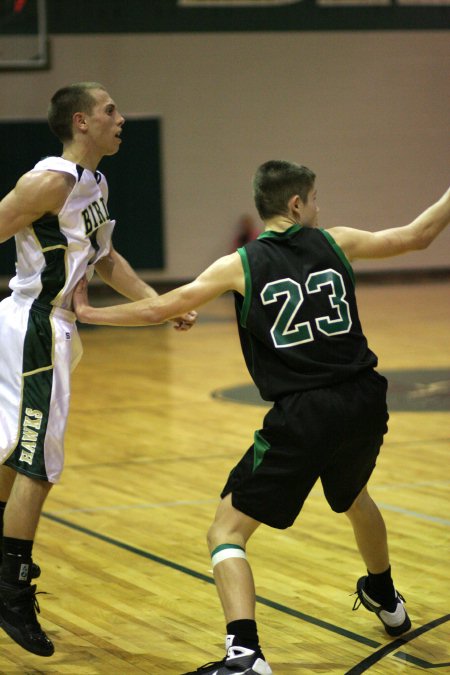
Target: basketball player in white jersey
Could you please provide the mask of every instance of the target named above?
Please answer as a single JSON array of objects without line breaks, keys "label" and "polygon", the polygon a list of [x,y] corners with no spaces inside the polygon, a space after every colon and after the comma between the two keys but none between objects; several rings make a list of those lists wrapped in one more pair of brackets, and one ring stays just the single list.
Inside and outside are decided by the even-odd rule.
[{"label": "basketball player in white jersey", "polygon": [[[30,582],[40,574],[40,569],[32,560],[32,548],[42,508],[51,486],[59,480],[63,466],[64,452],[63,444],[70,398],[70,373],[81,357],[82,350],[72,310],[72,295],[77,282],[86,274],[91,278],[95,270],[105,282],[127,298],[135,300],[154,297],[158,294],[140,279],[125,260],[113,248],[111,238],[115,222],[110,219],[107,206],[108,190],[105,178],[97,169],[100,160],[119,151],[124,118],[101,83],[83,82],[59,89],[52,97],[48,115],[50,128],[63,144],[62,157],[46,157],[19,179],[14,189],[0,202],[0,243],[15,237],[17,253],[16,274],[10,283],[12,294],[0,303],[0,536],[1,543],[0,604],[0,627],[24,649],[42,656],[51,656],[55,648],[36,619],[36,586]],[[174,320],[175,329],[188,330],[195,321],[195,312]]]}]

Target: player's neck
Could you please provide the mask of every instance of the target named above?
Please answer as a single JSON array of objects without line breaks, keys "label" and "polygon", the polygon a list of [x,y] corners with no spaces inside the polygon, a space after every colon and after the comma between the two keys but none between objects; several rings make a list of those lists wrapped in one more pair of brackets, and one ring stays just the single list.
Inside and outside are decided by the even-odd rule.
[{"label": "player's neck", "polygon": [[95,155],[85,148],[75,144],[69,144],[64,146],[64,149],[62,155],[63,158],[91,171],[94,173],[96,170],[101,158],[95,152]]},{"label": "player's neck", "polygon": [[288,216],[282,216],[280,215],[265,221],[265,231],[284,232],[291,228],[293,225],[298,224],[292,217]]}]

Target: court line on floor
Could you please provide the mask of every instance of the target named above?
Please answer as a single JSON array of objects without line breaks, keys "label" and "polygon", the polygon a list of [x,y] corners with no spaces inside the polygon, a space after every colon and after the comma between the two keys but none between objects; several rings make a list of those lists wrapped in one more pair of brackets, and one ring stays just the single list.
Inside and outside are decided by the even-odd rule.
[{"label": "court line on floor", "polygon": [[[419,636],[450,620],[450,613],[416,629],[386,645],[366,658],[343,675],[360,675],[368,670],[375,664],[382,660],[386,656],[392,653],[402,646],[413,640]],[[395,657],[426,669],[439,668],[450,666],[450,662],[434,664],[409,655],[403,652],[398,652]]]},{"label": "court line on floor", "polygon": [[[58,509],[58,514],[81,513],[99,513],[120,511],[153,509],[193,505],[214,504],[218,503],[218,498],[207,498],[209,499],[185,500],[181,500],[153,503],[129,504],[106,506],[102,507],[90,507],[62,508]],[[56,516],[56,514],[50,511],[46,511],[47,516]]]},{"label": "court line on floor", "polygon": [[[95,513],[134,510],[139,510],[163,508],[169,508],[181,506],[208,504],[218,503],[218,498],[210,498],[199,500],[176,500],[168,502],[150,503],[145,503],[130,505],[116,505],[101,507],[92,507],[64,508],[58,509],[58,513],[62,514],[75,513]],[[450,519],[446,519],[419,512],[377,501],[377,505],[382,509],[399,513],[406,516],[445,526],[450,526]],[[310,493],[309,497],[323,496],[322,491],[316,488]],[[46,513],[53,515],[51,511]]]},{"label": "court line on floor", "polygon": [[435,516],[433,516],[423,513],[410,510],[402,507],[398,507],[393,505],[387,504],[377,501],[377,504],[379,508],[399,513],[408,517],[412,517],[424,520],[438,524],[448,526],[450,526],[450,520]]},{"label": "court line on floor", "polygon": [[406,488],[431,487],[446,487],[450,486],[450,480],[431,480],[427,481],[404,482],[389,483],[371,484],[371,491],[378,490],[396,490]]},{"label": "court line on floor", "polygon": [[[382,647],[373,656],[382,653],[378,660],[384,657],[384,652],[390,653],[397,648],[388,649],[398,642],[400,646],[404,644],[442,622],[449,619],[450,615],[437,620],[412,632],[410,638],[401,638],[384,647],[378,642],[353,632],[263,597],[256,594],[256,602],[309,623],[339,635],[373,648]],[[47,512],[42,512],[43,517],[56,523],[69,528],[147,559],[169,568],[205,582],[214,585],[214,579],[211,577],[180,564],[100,533]],[[425,668],[432,668],[439,667],[431,663],[405,654],[401,652],[397,654],[392,655]],[[349,671],[344,675],[357,675],[358,671]],[[372,657],[367,658],[358,665],[363,664]]]}]

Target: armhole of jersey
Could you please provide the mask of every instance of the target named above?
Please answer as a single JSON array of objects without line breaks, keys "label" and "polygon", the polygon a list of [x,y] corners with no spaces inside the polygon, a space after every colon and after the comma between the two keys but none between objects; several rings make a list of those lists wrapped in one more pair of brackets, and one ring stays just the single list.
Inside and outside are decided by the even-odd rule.
[{"label": "armhole of jersey", "polygon": [[245,290],[244,299],[240,314],[240,323],[244,328],[246,325],[247,319],[250,308],[251,299],[252,293],[252,286],[250,268],[247,254],[246,249],[242,247],[237,249],[238,254],[240,255],[244,273],[245,283]]},{"label": "armhole of jersey", "polygon": [[355,277],[354,272],[351,265],[344,252],[339,246],[331,235],[323,229],[318,230],[323,234],[335,252],[341,260],[347,270],[347,271],[354,286],[355,284]]}]

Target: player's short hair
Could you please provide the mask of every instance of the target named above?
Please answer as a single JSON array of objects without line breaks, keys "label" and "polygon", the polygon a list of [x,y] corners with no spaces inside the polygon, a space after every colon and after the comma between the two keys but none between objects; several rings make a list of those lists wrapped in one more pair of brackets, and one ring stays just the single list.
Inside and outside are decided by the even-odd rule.
[{"label": "player's short hair", "polygon": [[283,215],[287,214],[289,198],[298,194],[303,202],[307,202],[308,194],[314,185],[315,173],[307,167],[286,161],[278,160],[271,160],[258,167],[253,179],[253,192],[256,207],[261,218],[265,220],[278,215]]},{"label": "player's short hair", "polygon": [[58,138],[62,143],[72,140],[73,136],[73,130],[72,125],[73,115],[77,112],[83,112],[90,114],[96,102],[90,91],[94,89],[106,90],[104,86],[96,82],[79,82],[61,88],[52,96],[48,110],[48,123],[51,130]]}]

